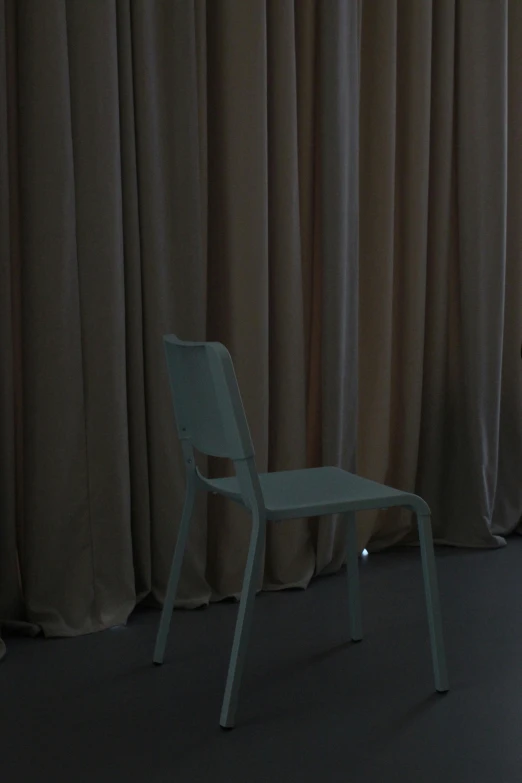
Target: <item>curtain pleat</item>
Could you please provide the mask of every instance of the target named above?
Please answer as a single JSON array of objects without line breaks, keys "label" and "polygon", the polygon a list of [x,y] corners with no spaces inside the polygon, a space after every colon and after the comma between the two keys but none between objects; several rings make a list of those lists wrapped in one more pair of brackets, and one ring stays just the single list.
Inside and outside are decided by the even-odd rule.
[{"label": "curtain pleat", "polygon": [[[2,521],[0,555],[0,618],[24,617],[25,613],[19,564],[20,516],[18,493],[20,453],[18,431],[20,408],[16,401],[20,391],[19,384],[20,379],[19,366],[20,359],[19,332],[19,312],[16,307],[19,272],[19,237],[16,126],[13,120],[13,104],[16,98],[15,61],[16,52],[13,31],[13,5],[3,0],[0,4],[0,79],[5,88],[0,91],[0,363],[3,369],[0,378],[0,517]],[[5,655],[5,645],[0,638],[0,660]]]},{"label": "curtain pleat", "polygon": [[118,106],[121,177],[121,216],[124,266],[125,358],[125,382],[124,386],[127,402],[127,428],[130,492],[130,527],[136,599],[141,601],[150,593],[152,582],[151,536],[151,500],[149,478],[149,458],[147,440],[144,334],[143,288],[141,266],[141,229],[140,231],[137,155],[132,39],[132,18],[130,0],[118,0],[116,7],[118,46]]},{"label": "curtain pleat", "polygon": [[[20,556],[28,618],[46,628],[47,633],[69,635],[81,630],[93,631],[101,627],[92,524],[86,406],[86,381],[76,217],[76,197],[66,3],[56,1],[44,6],[28,2],[17,3],[18,61],[18,124],[22,270],[23,452],[24,525]],[[122,620],[126,612],[113,607]]]},{"label": "curtain pleat", "polygon": [[320,205],[319,174],[320,148],[316,141],[319,129],[319,121],[317,115],[319,58],[317,54],[318,41],[316,0],[295,0],[295,49],[298,176],[300,241],[303,301],[304,340],[306,383],[306,417],[307,465],[311,467],[321,465],[321,355],[320,350],[321,332],[320,328],[322,291],[321,282],[322,273],[320,245]]},{"label": "curtain pleat", "polygon": [[[91,539],[94,603],[97,622],[103,626],[121,621],[132,608],[135,600],[130,514],[129,446],[127,424],[125,307],[120,138],[116,7],[114,3],[86,4],[78,1],[66,4],[66,15],[74,196],[75,214],[70,216],[76,226],[77,306],[79,315],[83,382],[84,427],[89,533]],[[120,608],[117,618],[109,609],[111,603]],[[94,38],[91,30],[103,31]]]},{"label": "curtain pleat", "polygon": [[461,2],[458,8],[457,22],[459,63],[457,85],[457,193],[458,233],[459,381],[456,409],[458,416],[454,458],[460,472],[452,476],[450,494],[455,497],[452,537],[478,544],[489,541],[498,477],[499,433],[506,269],[507,124],[507,1],[494,4]]},{"label": "curtain pleat", "polygon": [[519,349],[522,342],[522,223],[519,218],[519,204],[522,198],[522,49],[518,44],[522,35],[522,4],[510,2],[508,12],[507,38],[508,42],[507,67],[507,203],[506,228],[506,268],[502,362],[499,434],[499,460],[492,533],[506,535],[516,530],[521,532],[522,486],[520,479],[520,466],[522,462],[522,376]]},{"label": "curtain pleat", "polygon": [[[358,304],[358,91],[359,69],[358,34],[359,20],[357,3],[332,2],[319,4],[319,83],[320,207],[320,228],[322,267],[321,365],[322,435],[321,451],[323,464],[334,464],[353,471],[355,467],[357,418]],[[339,570],[345,559],[346,525],[336,517],[330,520],[323,520],[317,530],[317,572]]]},{"label": "curtain pleat", "polygon": [[[265,3],[258,0],[248,4],[233,0],[207,4],[208,188],[208,337],[226,343],[235,363],[255,446],[259,471],[267,470],[268,461],[269,368],[268,151],[266,16]],[[220,498],[211,498],[208,531],[209,576],[217,597],[240,592],[250,532],[246,511],[231,507]],[[222,472],[222,467],[214,466],[214,472]]]},{"label": "curtain pleat", "polygon": [[[390,461],[390,445],[393,350],[393,269],[395,189],[397,30],[397,1],[387,3],[363,3],[361,25],[360,123],[359,238],[359,300],[365,304],[360,308],[358,380],[359,388],[358,444],[357,464],[360,474],[382,482],[386,478]],[[377,522],[377,513],[360,514],[367,541]]]},{"label": "curtain pleat", "polygon": [[[147,470],[141,466],[143,481],[148,480],[149,513],[143,508],[142,515],[150,539],[151,598],[161,602],[165,590],[176,533],[176,521],[181,517],[184,488],[183,462],[176,438],[162,344],[162,334],[174,332],[187,339],[205,339],[206,330],[207,270],[202,241],[203,210],[201,205],[200,166],[200,115],[197,98],[198,68],[195,6],[191,3],[136,3],[130,5],[136,151],[137,206],[139,227],[139,273],[129,285],[129,294],[141,301],[141,340],[138,332],[133,345],[139,384],[135,404],[144,399],[144,429],[139,434],[146,437]],[[179,597],[182,606],[193,606],[208,602],[210,591],[205,575],[207,537],[204,502],[198,507],[188,546]],[[142,437],[134,452],[144,453]],[[135,187],[133,170],[128,189]]]},{"label": "curtain pleat", "polygon": [[424,353],[422,411],[416,488],[420,495],[430,498],[436,535],[440,535],[446,514],[451,513],[446,486],[454,466],[451,461],[455,425],[452,419],[454,407],[455,379],[458,368],[454,358],[455,347],[458,342],[458,316],[455,306],[456,275],[458,252],[456,165],[457,144],[455,132],[456,11],[455,0],[442,0],[433,5],[431,56],[430,155],[429,166],[428,223],[426,263],[426,309]]},{"label": "curtain pleat", "polygon": [[[284,470],[306,466],[307,456],[306,431],[306,379],[304,309],[299,196],[299,175],[295,13],[293,0],[270,0],[266,5],[267,33],[268,186],[269,344],[268,470]],[[288,526],[270,522],[267,538],[264,586],[269,589],[284,586],[305,586],[314,573],[315,559],[309,520],[294,520]],[[292,407],[288,406],[288,399],[292,399]]]}]

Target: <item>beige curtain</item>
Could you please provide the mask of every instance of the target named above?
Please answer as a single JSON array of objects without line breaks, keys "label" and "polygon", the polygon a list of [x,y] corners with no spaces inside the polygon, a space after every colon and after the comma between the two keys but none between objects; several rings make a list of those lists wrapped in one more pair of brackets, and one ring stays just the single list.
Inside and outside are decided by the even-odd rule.
[{"label": "beige curtain", "polygon": [[[437,539],[465,546],[496,546],[517,526],[521,510],[522,393],[520,360],[522,269],[518,212],[521,196],[520,136],[522,73],[517,41],[522,31],[522,13],[516,1],[316,0],[0,0],[0,518],[0,621],[29,632],[74,636],[124,622],[138,601],[162,602],[183,497],[184,481],[165,372],[161,336],[173,330],[186,339],[222,339],[233,353],[262,471],[333,463],[358,472],[423,494],[432,505]],[[246,515],[226,504],[201,500],[183,569],[178,605],[192,607],[240,592],[249,531]],[[343,563],[344,529],[338,520],[298,521],[269,528],[263,587],[306,586],[315,574],[337,570]],[[361,518],[360,543],[374,549],[415,539],[408,516],[383,515]]]},{"label": "beige curtain", "polygon": [[[520,125],[522,106],[522,74],[521,67],[522,5],[516,0],[363,0],[361,34],[361,95],[360,203],[359,470],[364,475],[421,493],[431,503],[437,541],[463,546],[492,547],[505,543],[501,537],[517,528],[522,510],[522,373],[519,353],[522,334],[522,236],[518,214],[521,202],[522,151]],[[411,519],[405,514],[371,515],[365,522],[373,550],[414,538]]]},{"label": "beige curtain", "polygon": [[[22,620],[50,635],[74,635],[124,622],[138,600],[162,601],[183,498],[184,481],[164,366],[162,334],[174,331],[184,338],[224,340],[235,359],[261,470],[300,467],[326,459],[352,467],[355,450],[356,367],[357,43],[357,7],[338,1],[320,7],[312,0],[193,2],[108,0],[1,0],[2,164],[2,352],[6,371],[2,385],[1,604],[3,623]],[[240,592],[249,531],[248,518],[227,506],[201,504],[196,517],[180,588],[180,606],[194,606]],[[307,584],[315,573],[342,565],[344,530],[336,524],[298,521],[268,531],[265,588]]]}]

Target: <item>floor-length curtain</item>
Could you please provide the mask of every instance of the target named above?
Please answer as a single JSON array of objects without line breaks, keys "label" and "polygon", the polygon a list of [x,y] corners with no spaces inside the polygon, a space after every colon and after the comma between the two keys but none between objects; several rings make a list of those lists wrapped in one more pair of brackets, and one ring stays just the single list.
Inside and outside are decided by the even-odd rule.
[{"label": "floor-length curtain", "polygon": [[[162,350],[162,334],[173,331],[188,339],[218,339],[227,343],[235,361],[261,470],[301,467],[327,460],[353,468],[356,430],[357,282],[357,6],[343,2],[206,0],[93,0],[2,0],[0,7],[0,112],[2,329],[1,468],[0,622],[54,635],[75,635],[125,622],[138,600],[162,601],[183,498],[184,476],[174,428]],[[240,591],[249,533],[248,517],[228,505],[202,502],[197,510],[180,586],[179,605],[196,606]],[[263,586],[268,589],[307,584],[314,574],[342,564],[344,531],[337,522],[297,521],[268,530]]]},{"label": "floor-length curtain", "polygon": [[[359,391],[359,470],[363,475],[420,493],[432,506],[436,540],[454,545],[494,547],[504,543],[502,536],[517,528],[522,511],[521,453],[522,447],[522,377],[520,359],[522,332],[522,248],[518,218],[522,164],[519,124],[521,108],[520,51],[516,43],[522,32],[519,2],[479,0],[365,0],[362,5],[361,36],[360,271]],[[366,518],[364,531],[371,537],[370,550],[415,539],[411,518],[406,513],[388,512]]]},{"label": "floor-length curtain", "polygon": [[[426,497],[432,507],[436,538],[452,545],[496,547],[517,527],[522,509],[522,380],[520,362],[522,276],[521,189],[522,14],[518,0],[53,0],[0,0],[0,610],[0,623],[31,632],[70,636],[124,623],[138,601],[162,602],[183,499],[184,479],[169,397],[161,338],[168,331],[187,339],[222,339],[233,354],[262,471],[333,463]],[[179,606],[194,607],[240,592],[250,529],[245,513],[213,498],[197,507],[180,585]],[[263,587],[306,586],[313,576],[342,566],[346,531],[338,519],[271,524],[267,537]],[[409,515],[389,512],[361,517],[359,543],[373,549],[416,540]],[[210,472],[227,469],[211,460],[202,467]]]}]

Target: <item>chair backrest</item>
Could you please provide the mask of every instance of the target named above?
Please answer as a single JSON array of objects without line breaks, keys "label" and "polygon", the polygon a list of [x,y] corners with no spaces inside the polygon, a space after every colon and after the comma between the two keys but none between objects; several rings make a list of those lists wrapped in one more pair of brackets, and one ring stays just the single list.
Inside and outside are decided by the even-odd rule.
[{"label": "chair backrest", "polygon": [[236,461],[254,457],[254,449],[231,357],[226,348],[219,343],[189,343],[181,341],[173,335],[166,335],[164,339],[168,372],[177,426],[180,439],[189,441],[199,451],[209,456],[226,458]]}]

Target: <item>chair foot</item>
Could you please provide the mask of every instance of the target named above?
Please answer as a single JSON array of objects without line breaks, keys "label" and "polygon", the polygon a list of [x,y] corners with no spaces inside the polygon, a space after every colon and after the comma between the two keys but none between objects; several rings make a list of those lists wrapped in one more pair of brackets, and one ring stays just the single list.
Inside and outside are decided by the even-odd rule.
[{"label": "chair foot", "polygon": [[229,732],[233,730],[234,728],[234,726],[228,726],[220,725],[220,729],[224,732]]},{"label": "chair foot", "polygon": [[153,661],[153,665],[158,667],[162,665],[163,665],[163,661]]}]

